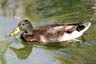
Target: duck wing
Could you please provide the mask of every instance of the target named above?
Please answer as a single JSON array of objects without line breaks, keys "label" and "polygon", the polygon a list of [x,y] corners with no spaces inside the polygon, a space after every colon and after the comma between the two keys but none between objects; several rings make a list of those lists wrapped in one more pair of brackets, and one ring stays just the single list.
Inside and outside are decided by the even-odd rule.
[{"label": "duck wing", "polygon": [[34,35],[39,35],[44,37],[47,41],[48,43],[48,41],[51,42],[49,41],[53,42],[57,41],[59,37],[63,36],[65,32],[68,33],[72,33],[75,29],[76,31],[76,25],[71,24],[73,25],[69,24],[51,24],[53,25],[48,25],[44,27],[40,28],[37,30],[35,30],[33,31]]},{"label": "duck wing", "polygon": [[59,31],[62,31],[70,33],[74,31],[75,29],[76,31],[77,26],[81,23],[77,23],[71,24],[72,23],[68,24],[53,24],[39,27],[39,29],[35,30],[34,30],[33,34],[34,32],[37,33],[43,34],[46,33],[55,33]]}]

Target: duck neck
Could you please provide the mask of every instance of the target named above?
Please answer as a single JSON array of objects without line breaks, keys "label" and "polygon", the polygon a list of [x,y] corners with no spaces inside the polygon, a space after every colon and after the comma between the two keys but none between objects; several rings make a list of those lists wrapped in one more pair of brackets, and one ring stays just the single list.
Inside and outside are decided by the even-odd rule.
[{"label": "duck neck", "polygon": [[33,28],[30,24],[30,26],[27,26],[25,30],[25,32],[32,35],[33,33]]},{"label": "duck neck", "polygon": [[32,35],[33,34],[33,30],[31,31],[26,31],[25,29],[25,33]]}]

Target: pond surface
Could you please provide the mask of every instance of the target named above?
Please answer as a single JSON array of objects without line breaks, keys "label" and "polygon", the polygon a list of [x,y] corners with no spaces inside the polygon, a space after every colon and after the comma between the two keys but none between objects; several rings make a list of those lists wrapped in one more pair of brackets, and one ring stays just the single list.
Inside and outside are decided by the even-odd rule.
[{"label": "pond surface", "polygon": [[[96,64],[96,27],[96,2],[93,0],[35,0],[37,1],[29,0],[30,1],[26,0],[22,1],[23,0],[0,0],[0,64]],[[68,44],[68,42],[64,42],[45,45],[40,45],[29,42],[23,42],[18,39],[16,38],[18,37],[11,37],[10,38],[9,33],[14,30],[19,22],[14,16],[21,16],[23,20],[24,19],[29,19],[33,22],[31,22],[34,28],[51,23],[67,23],[84,22],[91,22],[92,24],[90,28],[84,33],[83,37],[78,38],[83,41],[80,42],[75,42],[71,44]]]}]

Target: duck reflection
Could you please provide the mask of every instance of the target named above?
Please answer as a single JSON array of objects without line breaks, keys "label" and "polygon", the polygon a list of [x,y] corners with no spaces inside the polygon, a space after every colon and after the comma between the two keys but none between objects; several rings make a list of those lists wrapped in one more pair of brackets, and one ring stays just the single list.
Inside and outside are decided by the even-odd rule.
[{"label": "duck reflection", "polygon": [[21,43],[25,46],[23,48],[19,48],[19,49],[12,47],[9,48],[13,51],[14,51],[19,59],[24,59],[29,58],[27,57],[31,54],[32,50],[33,44],[29,42],[28,43],[24,42]]}]

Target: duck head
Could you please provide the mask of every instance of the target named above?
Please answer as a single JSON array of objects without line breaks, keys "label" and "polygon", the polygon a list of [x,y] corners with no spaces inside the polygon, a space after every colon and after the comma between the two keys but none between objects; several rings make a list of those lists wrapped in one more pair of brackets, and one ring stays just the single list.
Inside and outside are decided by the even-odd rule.
[{"label": "duck head", "polygon": [[23,31],[25,33],[32,34],[33,30],[33,26],[32,26],[30,21],[26,20],[22,20],[18,25],[15,30],[10,33],[11,36],[14,36],[21,31]]}]

